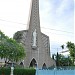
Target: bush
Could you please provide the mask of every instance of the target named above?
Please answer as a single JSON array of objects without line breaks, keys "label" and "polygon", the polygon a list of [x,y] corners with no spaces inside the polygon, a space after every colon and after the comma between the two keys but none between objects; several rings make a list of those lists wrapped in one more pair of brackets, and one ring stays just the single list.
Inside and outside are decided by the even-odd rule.
[{"label": "bush", "polygon": [[[14,69],[14,75],[35,75],[36,71],[35,69],[23,69],[21,68],[17,69],[18,68]],[[7,68],[1,68],[0,71],[0,75],[10,75],[11,69]]]},{"label": "bush", "polygon": [[0,68],[0,75],[10,75],[10,71],[12,71],[8,68]]},{"label": "bush", "polygon": [[34,69],[14,69],[14,75],[35,75],[36,70]]}]

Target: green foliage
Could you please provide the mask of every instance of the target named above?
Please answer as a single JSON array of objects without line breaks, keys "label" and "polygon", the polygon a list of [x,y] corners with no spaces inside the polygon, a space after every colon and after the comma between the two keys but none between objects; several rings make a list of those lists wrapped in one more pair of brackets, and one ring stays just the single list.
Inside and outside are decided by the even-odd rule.
[{"label": "green foliage", "polygon": [[67,48],[69,49],[70,55],[73,61],[74,64],[75,60],[75,44],[71,42],[67,42]]},{"label": "green foliage", "polygon": [[72,66],[72,64],[73,64],[71,59],[70,56],[66,57],[63,55],[62,54],[58,54],[58,51],[57,54],[55,56],[56,66]]},{"label": "green foliage", "polygon": [[21,45],[23,44],[18,43],[13,39],[10,38],[8,41],[9,43],[9,50],[10,48],[9,54],[9,58],[8,59],[12,61],[18,61],[24,58],[25,56],[25,51],[23,46]]},{"label": "green foliage", "polygon": [[20,42],[20,41],[22,38],[22,32],[18,31],[19,32],[16,32],[13,38],[18,42]]},{"label": "green foliage", "polygon": [[[36,71],[35,69],[14,69],[14,75],[35,75]],[[5,75],[10,75],[11,70],[7,68],[1,68],[0,71],[0,75],[4,74]]]},{"label": "green foliage", "polygon": [[3,58],[7,58],[8,46],[6,45],[8,45],[6,41],[7,41],[8,37],[7,36],[6,37],[4,33],[0,31],[0,57]]},{"label": "green foliage", "polygon": [[64,45],[65,44],[61,45],[61,48],[64,49]]},{"label": "green foliage", "polygon": [[7,68],[0,68],[0,75],[10,75],[11,70]]},{"label": "green foliage", "polygon": [[0,30],[0,56],[2,60],[4,58],[6,61],[8,59],[10,61],[16,61],[16,62],[24,58],[25,56],[25,51],[23,45],[20,43],[18,43],[13,39],[6,36],[5,37],[5,33],[4,35]]},{"label": "green foliage", "polygon": [[15,69],[14,71],[14,75],[35,75],[35,71],[36,73],[35,69]]}]

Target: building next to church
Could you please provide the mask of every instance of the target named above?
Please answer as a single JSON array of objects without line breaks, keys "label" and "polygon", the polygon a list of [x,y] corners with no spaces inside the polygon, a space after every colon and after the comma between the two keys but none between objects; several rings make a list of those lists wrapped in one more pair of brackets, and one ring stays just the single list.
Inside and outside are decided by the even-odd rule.
[{"label": "building next to church", "polygon": [[40,25],[39,10],[39,0],[32,0],[31,5],[30,17],[29,20],[28,25],[28,29],[26,30],[19,31],[14,34],[14,39],[15,39],[19,42],[23,44],[25,48],[26,56],[24,60],[24,66],[27,67],[31,67],[38,66],[38,68],[47,67],[49,67],[55,65],[55,61],[50,57],[50,46],[49,37],[43,33],[41,32]]}]

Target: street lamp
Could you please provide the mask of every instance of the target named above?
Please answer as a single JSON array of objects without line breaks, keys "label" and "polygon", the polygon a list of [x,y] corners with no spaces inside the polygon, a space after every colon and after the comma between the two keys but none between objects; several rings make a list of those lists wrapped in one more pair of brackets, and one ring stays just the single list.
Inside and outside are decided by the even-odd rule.
[{"label": "street lamp", "polygon": [[[14,68],[13,63],[13,59],[12,62],[11,71],[11,75],[13,75]],[[13,56],[13,53],[12,54]]]},{"label": "street lamp", "polygon": [[13,73],[14,67],[12,65],[11,70],[11,75],[13,75]]}]

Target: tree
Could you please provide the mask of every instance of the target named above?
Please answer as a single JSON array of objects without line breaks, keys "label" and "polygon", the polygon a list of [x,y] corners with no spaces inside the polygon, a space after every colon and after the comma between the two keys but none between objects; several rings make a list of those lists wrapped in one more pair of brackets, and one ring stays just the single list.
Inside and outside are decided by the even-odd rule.
[{"label": "tree", "polygon": [[73,65],[75,61],[75,44],[71,42],[67,42],[67,48],[69,49],[70,55],[73,61]]},{"label": "tree", "polygon": [[8,37],[7,36],[6,37],[4,33],[0,31],[0,55],[1,59],[4,58],[6,58],[7,57],[7,53],[6,52],[8,47],[7,46],[6,42],[5,42]]},{"label": "tree", "polygon": [[62,66],[60,67],[68,66],[72,66],[73,63],[72,62],[70,56],[66,57],[64,55],[60,54],[58,54],[58,51],[56,55],[54,54],[53,54],[55,57],[56,65],[57,67]]},{"label": "tree", "polygon": [[0,56],[2,60],[4,58],[7,62],[7,60],[13,62],[15,61],[16,62],[24,58],[25,56],[25,51],[23,45],[20,43],[18,43],[13,39],[6,36],[5,35],[4,33],[0,31]]},{"label": "tree", "polygon": [[17,43],[14,39],[10,38],[9,40],[8,38],[9,50],[9,55],[8,59],[11,61],[16,61],[16,62],[24,58],[25,56],[25,52],[24,48],[21,43]]},{"label": "tree", "polygon": [[64,45],[65,44],[61,45],[61,48],[64,49]]}]

